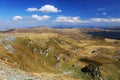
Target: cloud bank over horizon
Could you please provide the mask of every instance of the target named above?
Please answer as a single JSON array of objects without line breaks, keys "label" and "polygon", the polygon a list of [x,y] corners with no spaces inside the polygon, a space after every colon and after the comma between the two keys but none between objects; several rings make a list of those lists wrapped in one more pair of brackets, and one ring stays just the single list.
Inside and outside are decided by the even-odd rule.
[{"label": "cloud bank over horizon", "polygon": [[[24,6],[21,2],[21,8],[17,7],[19,6],[14,6],[14,7],[19,10],[15,10],[14,12],[13,7],[12,8],[11,12],[8,14],[6,13],[1,15],[0,13],[0,28],[10,28],[15,27],[13,28],[22,27],[27,27],[44,26],[49,26],[64,25],[78,25],[83,26],[87,25],[92,26],[119,26],[120,24],[120,16],[114,13],[113,15],[113,13],[115,9],[110,10],[109,8],[104,6],[104,7],[99,6],[94,4],[94,6],[98,8],[94,8],[92,7],[86,6],[86,7],[83,5],[78,1],[78,3],[72,3],[72,1],[68,2],[63,3],[65,4],[58,3],[53,0],[54,1],[54,5],[52,4],[48,4],[48,3],[43,5],[40,3],[33,3],[33,5],[31,8],[30,5]],[[9,6],[5,9],[9,11],[8,7],[10,6],[8,5]],[[86,2],[83,2],[83,4],[86,4]],[[7,6],[2,6],[3,8]],[[88,9],[86,9],[82,8],[84,7]],[[5,14],[8,16],[6,18]],[[61,4],[62,6],[58,5]],[[69,5],[73,4],[72,5],[72,6]],[[91,12],[92,10],[94,12]],[[109,4],[108,6],[110,6]],[[116,6],[115,8],[117,8]],[[1,8],[0,10],[1,12]],[[90,9],[91,11],[89,11]],[[80,4],[82,5],[79,5]],[[73,6],[75,7],[72,7]],[[4,10],[3,11],[4,13]]]}]

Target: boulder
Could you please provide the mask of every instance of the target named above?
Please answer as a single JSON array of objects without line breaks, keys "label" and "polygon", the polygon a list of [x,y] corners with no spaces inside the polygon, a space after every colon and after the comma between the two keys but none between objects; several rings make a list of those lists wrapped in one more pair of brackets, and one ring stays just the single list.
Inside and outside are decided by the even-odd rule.
[{"label": "boulder", "polygon": [[99,67],[100,66],[95,65],[97,64],[91,63],[81,69],[81,71],[85,73],[86,75],[88,72],[89,76],[93,77],[93,79],[98,80],[103,80]]}]

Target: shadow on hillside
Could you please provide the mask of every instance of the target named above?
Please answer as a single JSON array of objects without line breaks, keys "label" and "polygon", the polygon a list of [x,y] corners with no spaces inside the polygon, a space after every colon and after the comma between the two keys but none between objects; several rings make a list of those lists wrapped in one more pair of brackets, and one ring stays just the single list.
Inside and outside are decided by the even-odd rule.
[{"label": "shadow on hillside", "polygon": [[108,38],[112,39],[116,39],[120,40],[120,31],[115,31],[117,32],[113,31],[108,31],[110,32],[106,31],[101,31],[97,32],[87,32],[87,34],[89,34],[93,36],[93,38],[98,37]]},{"label": "shadow on hillside", "polygon": [[86,58],[80,58],[79,61],[80,61],[90,64],[88,63],[93,63],[97,65],[98,66],[102,66],[102,63],[97,61]]}]

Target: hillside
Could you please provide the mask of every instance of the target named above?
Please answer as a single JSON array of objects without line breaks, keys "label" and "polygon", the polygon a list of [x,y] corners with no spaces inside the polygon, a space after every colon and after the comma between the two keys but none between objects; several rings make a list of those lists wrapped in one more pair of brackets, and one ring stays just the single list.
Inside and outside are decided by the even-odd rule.
[{"label": "hillside", "polygon": [[[39,29],[37,28],[31,29],[33,28],[29,29],[19,29],[13,30],[6,32],[0,34],[0,60],[5,63],[6,63],[6,66],[10,66],[14,69],[25,71],[20,73],[21,74],[29,74],[37,78],[30,77],[30,79],[37,80],[65,80],[88,80],[92,79],[91,77],[85,78],[84,77],[84,73],[80,71],[82,68],[90,63],[95,63],[96,65],[100,63],[99,67],[104,80],[118,80],[120,79],[119,74],[120,76],[120,40],[110,39],[107,38],[103,39],[92,38],[91,35],[86,34],[85,32],[89,30],[83,29],[57,29],[43,28]],[[7,80],[12,80],[14,79],[9,79],[7,78]],[[21,80],[18,77],[17,80]],[[95,31],[99,29],[94,29]],[[4,76],[8,77],[9,75]],[[27,79],[23,78],[23,80]],[[24,76],[27,77],[29,76]]]},{"label": "hillside", "polygon": [[0,32],[3,33],[38,33],[36,34],[45,33],[56,33],[62,35],[64,35],[71,38],[78,39],[86,39],[91,38],[84,32],[87,30],[81,29],[76,29],[78,28],[72,29],[61,29],[47,28],[26,28],[24,29],[13,29],[2,31]]},{"label": "hillside", "polygon": [[66,36],[72,38],[76,39],[77,40],[91,39],[92,37],[92,39],[95,38],[105,38],[116,39],[120,40],[119,34],[120,36],[120,30],[118,28],[120,27],[112,27],[110,28],[104,28],[106,29],[100,28],[76,28],[68,29],[70,28],[66,29],[60,29],[56,28],[58,29],[52,28],[29,28],[15,29],[11,29],[3,31],[0,31],[0,33],[38,33],[36,34],[45,33],[55,33]]}]

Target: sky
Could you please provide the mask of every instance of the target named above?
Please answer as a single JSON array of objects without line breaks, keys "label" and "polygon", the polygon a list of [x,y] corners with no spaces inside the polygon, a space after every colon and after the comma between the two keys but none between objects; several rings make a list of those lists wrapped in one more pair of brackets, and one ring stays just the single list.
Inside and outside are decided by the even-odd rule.
[{"label": "sky", "polygon": [[48,27],[60,25],[66,25],[70,26],[71,25],[76,26],[76,25],[81,27],[82,26],[94,26],[98,27],[99,26],[103,27],[116,26],[120,26],[120,0],[0,0],[0,29],[15,28],[33,27],[42,26],[48,26]]}]

